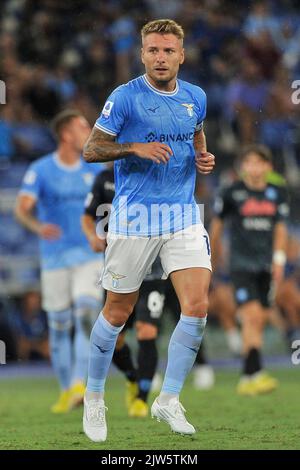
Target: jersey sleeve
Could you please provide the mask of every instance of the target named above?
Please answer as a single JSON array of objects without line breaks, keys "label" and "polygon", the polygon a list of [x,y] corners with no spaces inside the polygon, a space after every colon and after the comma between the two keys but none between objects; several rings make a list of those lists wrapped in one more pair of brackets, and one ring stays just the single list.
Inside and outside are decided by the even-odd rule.
[{"label": "jersey sleeve", "polygon": [[126,85],[122,85],[115,90],[113,92],[108,98],[104,106],[100,115],[95,124],[95,127],[104,132],[108,134],[113,136],[117,136],[120,132],[128,118],[129,114],[129,108],[128,93],[126,93]]},{"label": "jersey sleeve", "polygon": [[207,100],[205,92],[200,88],[198,88],[198,92],[196,96],[196,104],[195,109],[197,116],[196,131],[200,131],[203,127],[203,122],[206,116],[207,102]]},{"label": "jersey sleeve", "polygon": [[97,216],[96,214],[98,206],[104,201],[102,175],[100,174],[95,178],[91,191],[87,194],[84,206],[84,213],[91,216],[95,221]]},{"label": "jersey sleeve", "polygon": [[214,205],[214,212],[216,216],[223,220],[228,216],[231,214],[233,207],[233,201],[231,195],[231,189],[229,188],[224,188],[224,189],[220,191],[220,192],[216,198]]},{"label": "jersey sleeve", "polygon": [[42,181],[41,171],[39,170],[39,166],[34,163],[29,166],[24,176],[20,191],[20,194],[26,194],[32,196],[34,199],[38,199],[40,197],[42,185]]},{"label": "jersey sleeve", "polygon": [[275,218],[276,222],[286,222],[289,216],[290,212],[289,204],[288,195],[286,188],[281,188],[280,191],[278,201],[277,209]]}]

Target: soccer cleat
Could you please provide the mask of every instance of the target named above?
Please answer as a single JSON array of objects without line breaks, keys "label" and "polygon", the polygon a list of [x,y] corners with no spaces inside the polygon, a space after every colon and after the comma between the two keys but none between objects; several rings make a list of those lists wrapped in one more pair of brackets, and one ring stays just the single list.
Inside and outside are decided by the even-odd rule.
[{"label": "soccer cleat", "polygon": [[176,396],[169,401],[168,405],[161,406],[158,402],[158,398],[156,398],[151,408],[151,414],[152,418],[156,417],[158,421],[164,421],[169,424],[173,432],[190,435],[196,433],[194,426],[189,423],[186,419],[184,413],[186,411]]},{"label": "soccer cleat", "polygon": [[257,394],[256,393],[255,388],[253,384],[253,380],[248,376],[244,377],[242,377],[239,382],[236,390],[239,395],[249,396],[253,396]]},{"label": "soccer cleat", "polygon": [[88,438],[94,442],[104,442],[107,437],[107,428],[105,416],[105,412],[107,409],[105,406],[103,399],[99,400],[88,400],[84,399],[83,427],[84,432]]},{"label": "soccer cleat", "polygon": [[200,390],[207,390],[211,389],[214,385],[215,381],[214,371],[212,367],[208,365],[202,365],[200,366],[196,366],[194,370],[194,381],[193,381],[195,389]]},{"label": "soccer cleat", "polygon": [[252,382],[254,388],[256,392],[256,394],[260,394],[269,393],[276,389],[277,388],[279,384],[277,380],[265,372],[259,372],[253,377]]},{"label": "soccer cleat", "polygon": [[129,416],[132,417],[142,418],[147,417],[149,412],[149,408],[146,402],[139,398],[136,398],[133,402],[129,410]]},{"label": "soccer cleat", "polygon": [[237,393],[240,395],[245,395],[252,396],[271,392],[278,387],[278,381],[264,372],[259,372],[251,376],[245,377],[241,378],[241,379],[237,386]]},{"label": "soccer cleat", "polygon": [[66,413],[70,411],[70,390],[65,390],[61,392],[57,402],[51,407],[51,412],[57,414]]},{"label": "soccer cleat", "polygon": [[129,411],[131,407],[137,396],[138,392],[138,384],[135,382],[127,381],[126,384],[126,394],[125,398],[126,404],[128,411]]},{"label": "soccer cleat", "polygon": [[74,383],[70,389],[70,409],[74,408],[83,404],[83,402],[85,391],[85,385],[83,382],[79,381],[75,383]]}]

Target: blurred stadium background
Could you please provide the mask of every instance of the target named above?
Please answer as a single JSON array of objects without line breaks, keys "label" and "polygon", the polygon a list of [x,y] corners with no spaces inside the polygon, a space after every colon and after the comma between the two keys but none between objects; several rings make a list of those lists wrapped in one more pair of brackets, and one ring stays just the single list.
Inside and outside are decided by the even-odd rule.
[{"label": "blurred stadium background", "polygon": [[[26,168],[31,161],[53,150],[56,146],[48,125],[55,114],[66,107],[79,108],[92,125],[102,108],[105,98],[114,87],[143,72],[139,58],[140,46],[139,29],[147,20],[168,17],[178,20],[185,29],[186,59],[179,76],[203,87],[208,96],[208,112],[205,126],[210,151],[217,156],[217,167],[213,175],[198,180],[197,198],[205,204],[205,215],[209,224],[212,204],[218,187],[232,181],[236,176],[235,158],[242,144],[258,141],[269,146],[273,151],[275,167],[279,174],[274,176],[279,183],[288,185],[291,204],[290,233],[293,238],[289,253],[293,270],[290,274],[297,287],[300,237],[300,105],[292,102],[292,82],[300,78],[300,5],[298,0],[255,1],[245,0],[99,0],[2,0],[0,11],[0,79],[6,83],[6,103],[0,106],[0,338],[6,345],[6,366],[1,366],[0,377],[50,374],[46,318],[40,306],[38,245],[37,238],[17,225],[13,213],[16,195]],[[300,328],[300,302],[293,321],[285,311],[280,312],[286,322],[281,330],[269,325],[266,334],[265,352],[270,364],[291,367],[291,346],[289,330]],[[217,320],[213,316],[209,323],[206,343],[209,359],[216,367],[239,367],[239,361],[232,358]],[[163,359],[166,349],[165,333],[167,336],[172,319],[167,319],[160,343]]]}]

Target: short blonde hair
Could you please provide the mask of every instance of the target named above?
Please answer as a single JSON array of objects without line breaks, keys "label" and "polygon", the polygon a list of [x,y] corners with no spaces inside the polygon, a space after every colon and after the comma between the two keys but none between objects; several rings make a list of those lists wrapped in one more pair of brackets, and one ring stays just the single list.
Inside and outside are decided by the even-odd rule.
[{"label": "short blonde hair", "polygon": [[160,19],[151,21],[144,25],[141,31],[142,40],[149,34],[153,33],[164,34],[172,34],[174,35],[183,42],[184,36],[184,32],[182,27],[177,23],[173,20],[169,19]]}]

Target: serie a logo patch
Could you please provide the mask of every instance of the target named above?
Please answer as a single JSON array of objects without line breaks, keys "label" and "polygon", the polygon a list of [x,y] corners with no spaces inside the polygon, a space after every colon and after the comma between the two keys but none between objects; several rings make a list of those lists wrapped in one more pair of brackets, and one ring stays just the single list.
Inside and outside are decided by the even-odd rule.
[{"label": "serie a logo patch", "polygon": [[110,115],[112,108],[114,104],[112,101],[107,101],[104,106],[104,107],[102,111],[102,115],[106,118],[108,118]]}]

